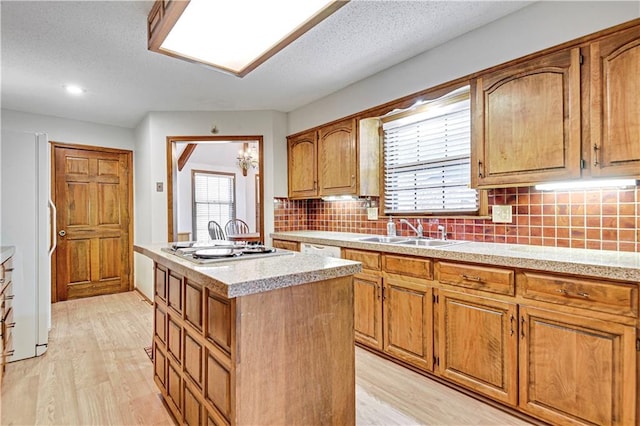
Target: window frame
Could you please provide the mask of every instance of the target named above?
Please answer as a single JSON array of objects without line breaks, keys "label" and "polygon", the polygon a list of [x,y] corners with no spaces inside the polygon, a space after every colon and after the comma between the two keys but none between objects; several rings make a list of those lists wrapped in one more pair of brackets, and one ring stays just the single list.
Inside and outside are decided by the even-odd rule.
[{"label": "window frame", "polygon": [[[462,81],[458,80],[455,84],[440,86],[419,96],[412,98],[410,104],[406,100],[400,104],[396,104],[394,108],[388,109],[386,113],[378,117],[381,121],[379,129],[380,157],[381,161],[380,170],[380,195],[379,199],[380,213],[380,217],[412,217],[445,218],[477,219],[488,217],[488,198],[486,190],[476,189],[478,193],[478,210],[466,212],[411,212],[407,211],[393,212],[386,212],[385,201],[385,175],[386,171],[385,160],[385,143],[383,125],[383,117],[393,117],[396,119],[412,115],[420,112],[422,105],[415,108],[411,106],[419,102],[424,103],[435,101],[465,86],[469,86],[469,97],[473,97],[473,88],[469,80]],[[473,150],[473,122],[474,118],[473,103],[471,101],[470,118],[471,127],[470,142],[470,150]],[[469,187],[471,187],[472,179],[471,174],[469,177]],[[400,105],[406,106],[400,109]],[[394,109],[398,109],[398,111],[394,113]]]},{"label": "window frame", "polygon": [[[195,183],[196,175],[210,175],[230,177],[232,182],[231,189],[231,194],[233,197],[233,201],[230,205],[232,206],[232,215],[230,215],[230,219],[236,219],[237,205],[236,182],[236,174],[231,172],[225,172],[210,170],[201,170],[191,169],[191,191],[192,197],[191,201],[192,219],[192,239],[197,241],[197,215],[196,188]],[[200,203],[203,204],[228,204],[228,203]],[[226,223],[219,223],[224,230]]]}]

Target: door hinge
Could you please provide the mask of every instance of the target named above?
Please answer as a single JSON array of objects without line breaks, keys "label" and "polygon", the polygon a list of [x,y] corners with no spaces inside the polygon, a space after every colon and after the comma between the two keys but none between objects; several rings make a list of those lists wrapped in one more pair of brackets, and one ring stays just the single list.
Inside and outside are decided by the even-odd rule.
[{"label": "door hinge", "polygon": [[582,65],[584,62],[584,55],[580,54],[579,55],[579,63]]},{"label": "door hinge", "polygon": [[439,357],[433,356],[433,367],[439,366]]},{"label": "door hinge", "polygon": [[586,161],[583,159],[581,159],[580,162],[580,167],[581,169],[585,169],[586,167]]},{"label": "door hinge", "polygon": [[432,295],[433,303],[435,304],[439,303],[439,299],[438,295],[434,295],[436,294]]},{"label": "door hinge", "polygon": [[640,352],[640,338],[637,338],[636,341],[636,351]]}]

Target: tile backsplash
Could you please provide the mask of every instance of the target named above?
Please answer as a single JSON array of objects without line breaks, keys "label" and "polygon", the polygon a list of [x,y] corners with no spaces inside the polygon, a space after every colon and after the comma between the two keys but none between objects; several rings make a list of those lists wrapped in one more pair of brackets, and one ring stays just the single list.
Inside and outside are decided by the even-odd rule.
[{"label": "tile backsplash", "polygon": [[[559,192],[537,191],[532,187],[493,189],[488,191],[489,213],[494,205],[512,205],[513,223],[493,223],[491,219],[421,218],[426,236],[437,237],[437,225],[444,225],[449,239],[595,249],[637,252],[639,247],[639,233],[640,221],[638,200],[639,188]],[[377,206],[377,200],[326,201],[320,200],[290,200],[278,197],[275,201],[275,231],[317,230],[374,234],[385,234],[387,219],[367,220],[367,205]],[[399,216],[395,221],[399,235],[414,235],[405,224],[399,224]],[[413,225],[417,219],[406,217]]]}]

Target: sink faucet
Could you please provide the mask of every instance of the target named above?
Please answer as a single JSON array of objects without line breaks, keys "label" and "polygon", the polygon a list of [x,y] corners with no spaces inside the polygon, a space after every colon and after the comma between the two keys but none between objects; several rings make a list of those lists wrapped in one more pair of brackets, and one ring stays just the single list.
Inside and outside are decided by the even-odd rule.
[{"label": "sink faucet", "polygon": [[423,236],[423,227],[419,218],[417,221],[417,228],[412,225],[405,219],[401,219],[400,222],[403,223],[407,224],[416,234],[418,238],[422,238]]},{"label": "sink faucet", "polygon": [[439,225],[437,228],[437,230],[440,234],[440,239],[444,241],[447,239],[447,235],[445,227],[443,225]]}]

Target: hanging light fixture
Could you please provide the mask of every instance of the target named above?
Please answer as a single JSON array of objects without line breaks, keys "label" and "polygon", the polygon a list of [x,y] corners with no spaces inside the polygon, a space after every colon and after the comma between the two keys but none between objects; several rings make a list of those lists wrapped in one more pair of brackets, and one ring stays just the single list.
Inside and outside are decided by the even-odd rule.
[{"label": "hanging light fixture", "polygon": [[259,164],[258,154],[253,147],[249,148],[248,142],[243,144],[243,149],[239,151],[237,158],[237,164],[242,170],[243,176],[247,176],[248,169],[251,168],[256,169]]},{"label": "hanging light fixture", "polygon": [[189,0],[176,1],[156,0],[148,16],[148,49],[159,53],[193,62],[201,63],[231,74],[242,77],[274,55],[346,4],[348,0]]}]

